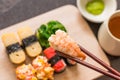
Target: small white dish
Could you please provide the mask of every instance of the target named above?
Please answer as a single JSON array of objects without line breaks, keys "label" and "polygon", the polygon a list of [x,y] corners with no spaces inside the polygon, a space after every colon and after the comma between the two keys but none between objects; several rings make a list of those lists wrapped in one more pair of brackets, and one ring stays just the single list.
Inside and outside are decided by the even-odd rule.
[{"label": "small white dish", "polygon": [[90,1],[92,0],[77,0],[77,6],[81,14],[88,20],[92,22],[99,23],[103,22],[104,21],[113,13],[114,13],[117,8],[117,1],[115,0],[103,0],[105,5],[105,7],[103,11],[100,15],[94,15],[88,12],[85,8],[86,4]]}]

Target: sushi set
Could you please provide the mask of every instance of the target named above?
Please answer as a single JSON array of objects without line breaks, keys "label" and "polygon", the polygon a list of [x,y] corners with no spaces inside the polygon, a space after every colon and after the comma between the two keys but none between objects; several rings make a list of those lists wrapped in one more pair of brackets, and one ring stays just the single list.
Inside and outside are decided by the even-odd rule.
[{"label": "sushi set", "polygon": [[[1,50],[0,57],[0,63],[3,65],[0,65],[0,80],[10,80],[8,79],[15,80],[66,80],[89,80],[94,79],[100,76],[101,76],[101,74],[83,66],[70,59],[60,56],[55,50],[61,51],[61,52],[65,53],[69,53],[69,55],[76,56],[80,58],[80,59],[93,64],[96,65],[96,66],[105,69],[93,60],[88,57],[84,52],[82,52],[77,44],[79,44],[83,46],[89,50],[91,52],[95,53],[94,55],[103,60],[109,65],[109,62],[106,56],[100,47],[96,39],[91,30],[87,24],[81,16],[77,8],[71,5],[67,5],[67,6],[62,7],[46,13],[35,17],[17,24],[11,26],[0,31],[0,46],[1,44],[0,52]],[[67,17],[71,18],[69,19],[65,18]],[[87,76],[91,75],[92,76],[88,77]],[[31,60],[28,62],[26,61]],[[72,46],[73,48],[70,47]]]}]

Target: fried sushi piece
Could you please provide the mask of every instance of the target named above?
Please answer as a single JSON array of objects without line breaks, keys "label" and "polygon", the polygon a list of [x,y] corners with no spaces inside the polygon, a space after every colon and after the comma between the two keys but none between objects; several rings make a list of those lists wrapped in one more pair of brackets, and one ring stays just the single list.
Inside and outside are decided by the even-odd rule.
[{"label": "fried sushi piece", "polygon": [[39,80],[54,80],[53,73],[54,75],[54,70],[51,66],[47,61],[47,58],[43,56],[38,56],[37,58],[33,60],[32,64],[34,68],[36,71],[36,75]]},{"label": "fried sushi piece", "polygon": [[36,72],[36,71],[31,64],[26,65],[24,64],[22,65],[17,67],[16,70],[16,75],[18,80],[38,80],[35,74]]},{"label": "fried sushi piece", "polygon": [[7,33],[2,35],[2,39],[3,43],[6,48],[8,54],[11,61],[12,62],[16,64],[19,64],[25,61],[25,54],[18,41],[14,33]]},{"label": "fried sushi piece", "polygon": [[25,49],[27,53],[30,57],[34,57],[39,55],[41,53],[42,49],[36,37],[33,33],[30,27],[23,27],[19,29],[18,28],[18,32],[19,38],[20,38]]},{"label": "fried sushi piece", "polygon": [[55,33],[55,35],[51,35],[48,40],[51,47],[55,48],[54,49],[64,53],[72,56],[81,58],[83,61],[86,57],[85,54],[81,51],[78,45],[68,34],[61,30],[57,30]]}]

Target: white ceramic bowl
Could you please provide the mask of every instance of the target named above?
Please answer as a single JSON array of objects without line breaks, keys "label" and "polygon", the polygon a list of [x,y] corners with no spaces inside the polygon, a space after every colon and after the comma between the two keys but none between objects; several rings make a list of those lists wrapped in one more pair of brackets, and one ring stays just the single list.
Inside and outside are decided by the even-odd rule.
[{"label": "white ceramic bowl", "polygon": [[88,1],[92,1],[90,0],[77,0],[77,6],[80,11],[81,14],[88,20],[92,22],[99,23],[103,22],[104,20],[105,22],[105,18],[106,19],[113,13],[114,13],[117,8],[117,1],[115,0],[103,0],[105,5],[104,11],[99,15],[94,15],[86,11],[85,7]]}]

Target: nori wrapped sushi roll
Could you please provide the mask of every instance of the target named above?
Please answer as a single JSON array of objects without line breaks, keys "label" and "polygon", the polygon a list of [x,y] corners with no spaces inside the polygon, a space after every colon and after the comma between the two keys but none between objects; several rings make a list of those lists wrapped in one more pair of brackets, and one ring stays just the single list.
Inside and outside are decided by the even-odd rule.
[{"label": "nori wrapped sushi roll", "polygon": [[63,58],[64,60],[67,64],[67,65],[72,66],[76,65],[77,63],[74,61],[67,58]]},{"label": "nori wrapped sushi roll", "polygon": [[62,58],[63,57],[61,57],[57,54],[53,48],[50,47],[48,48],[43,51],[45,56],[47,57],[48,61],[54,69],[56,73],[58,73],[63,72],[66,68],[66,64]]}]

